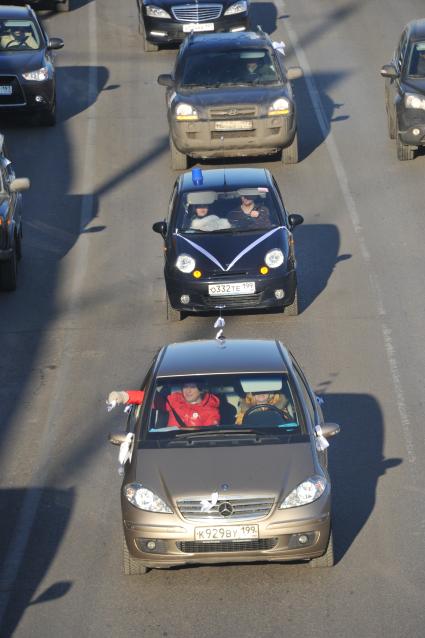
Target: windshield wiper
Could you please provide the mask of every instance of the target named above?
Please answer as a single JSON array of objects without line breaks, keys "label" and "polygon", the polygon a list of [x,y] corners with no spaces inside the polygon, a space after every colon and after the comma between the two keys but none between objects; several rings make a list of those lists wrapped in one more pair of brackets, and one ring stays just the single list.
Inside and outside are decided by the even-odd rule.
[{"label": "windshield wiper", "polygon": [[261,428],[242,428],[236,427],[234,428],[218,429],[214,427],[203,427],[198,429],[190,428],[180,429],[180,431],[176,432],[175,437],[180,439],[200,437],[208,435],[218,436],[225,435],[236,435],[237,437],[245,435],[268,436],[274,436],[280,433],[272,433],[265,431]]}]

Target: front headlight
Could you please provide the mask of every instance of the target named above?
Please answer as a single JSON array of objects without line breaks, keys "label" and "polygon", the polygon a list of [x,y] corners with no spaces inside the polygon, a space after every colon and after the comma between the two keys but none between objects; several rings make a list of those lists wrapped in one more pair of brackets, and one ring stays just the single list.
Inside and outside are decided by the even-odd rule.
[{"label": "front headlight", "polygon": [[146,12],[147,16],[156,18],[171,19],[171,16],[163,9],[154,5],[147,5],[146,8]]},{"label": "front headlight", "polygon": [[181,272],[186,273],[191,273],[195,268],[195,261],[190,255],[184,254],[180,254],[176,262],[176,266]]},{"label": "front headlight", "polygon": [[406,93],[404,99],[406,108],[421,109],[425,110],[425,99],[421,96],[414,94]]},{"label": "front headlight", "polygon": [[148,489],[143,487],[140,483],[129,483],[124,488],[124,494],[129,502],[136,507],[142,510],[160,513],[173,513],[169,506],[158,496]]},{"label": "front headlight", "polygon": [[283,252],[279,249],[273,249],[268,252],[265,257],[265,261],[266,265],[270,268],[276,268],[282,265],[284,261],[284,256]]},{"label": "front headlight", "polygon": [[324,492],[327,484],[326,480],[323,476],[315,475],[310,477],[297,486],[283,501],[279,508],[284,509],[300,506],[311,503],[318,499]]},{"label": "front headlight", "polygon": [[198,116],[197,111],[190,105],[186,103],[181,103],[177,105],[175,111],[175,115],[177,120],[197,120]]},{"label": "front headlight", "polygon": [[224,15],[233,15],[248,11],[247,10],[247,1],[245,0],[239,0],[239,1],[231,5],[224,13]]},{"label": "front headlight", "polygon": [[285,98],[279,98],[275,100],[269,108],[268,115],[284,115],[290,113],[290,101]]},{"label": "front headlight", "polygon": [[25,73],[22,74],[22,77],[27,80],[32,81],[44,81],[48,79],[49,75],[48,67],[47,66],[36,70]]}]

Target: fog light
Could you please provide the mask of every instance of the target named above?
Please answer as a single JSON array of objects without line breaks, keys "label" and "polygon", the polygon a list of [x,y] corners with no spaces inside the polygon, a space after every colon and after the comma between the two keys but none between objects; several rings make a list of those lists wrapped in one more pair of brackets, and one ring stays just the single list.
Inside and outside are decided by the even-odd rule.
[{"label": "fog light", "polygon": [[152,551],[155,550],[156,546],[156,542],[154,540],[150,540],[146,543],[146,547],[150,550]]},{"label": "fog light", "polygon": [[187,304],[189,303],[190,299],[191,298],[187,295],[181,295],[180,300],[181,303],[186,305]]},{"label": "fog light", "polygon": [[150,34],[151,35],[159,37],[164,37],[168,34],[166,32],[156,31],[151,31]]},{"label": "fog light", "polygon": [[241,27],[236,27],[231,29],[231,32],[236,32],[245,31],[246,29],[247,28],[243,26]]},{"label": "fog light", "polygon": [[283,299],[285,294],[283,289],[276,289],[274,292],[275,298],[279,300],[282,299]]},{"label": "fog light", "polygon": [[416,136],[418,136],[420,133],[420,129],[416,128],[415,127],[412,131],[412,134]]},{"label": "fog light", "polygon": [[[300,534],[298,538],[298,542],[302,545],[306,544],[309,540],[308,536],[304,534]],[[148,545],[149,547],[149,544]]]},{"label": "fog light", "polygon": [[267,266],[263,266],[260,268],[260,272],[262,275],[266,275],[269,271],[269,270]]},{"label": "fog light", "polygon": [[192,274],[193,274],[193,276],[197,279],[199,279],[202,275],[201,271],[198,270],[194,270]]},{"label": "fog light", "polygon": [[38,95],[36,96],[35,97],[35,101],[38,103],[44,102],[44,100],[43,96]]}]

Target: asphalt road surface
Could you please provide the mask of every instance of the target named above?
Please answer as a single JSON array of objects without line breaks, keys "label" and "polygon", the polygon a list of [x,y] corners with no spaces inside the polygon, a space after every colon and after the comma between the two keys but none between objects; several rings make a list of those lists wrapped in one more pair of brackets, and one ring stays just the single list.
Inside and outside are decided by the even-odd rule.
[{"label": "asphalt road surface", "polygon": [[176,50],[145,54],[138,31],[136,0],[77,0],[70,14],[41,13],[50,35],[64,36],[65,48],[57,54],[59,122],[52,130],[17,124],[3,126],[18,176],[29,176],[33,186],[25,196],[25,238],[17,292],[0,295],[1,526],[0,610],[1,636],[56,638],[226,636],[274,638],[279,636],[350,637],[418,637],[424,635],[425,472],[424,405],[425,154],[410,162],[399,162],[387,133],[380,66],[389,61],[404,23],[424,15],[423,0],[296,0],[252,3],[253,21],[287,44],[289,63],[302,65],[306,76],[294,83],[299,111],[301,163],[283,167],[276,161],[250,162],[273,170],[290,211],[303,213],[306,223],[296,230],[302,313],[297,317],[251,313],[227,317],[226,336],[279,337],[291,348],[324,401],[326,419],[341,423],[342,433],[331,443],[330,460],[334,489],[334,529],[338,563],[332,569],[312,570],[306,565],[267,564],[195,567],[150,572],[146,577],[125,577],[121,571],[121,529],[116,448],[107,444],[107,433],[124,425],[121,413],[106,413],[105,398],[110,389],[138,386],[155,350],[164,342],[213,336],[213,317],[189,317],[177,325],[167,325],[162,276],[162,244],[150,225],[164,217],[175,176],[170,168],[164,89],[156,84],[157,75],[171,70]]}]

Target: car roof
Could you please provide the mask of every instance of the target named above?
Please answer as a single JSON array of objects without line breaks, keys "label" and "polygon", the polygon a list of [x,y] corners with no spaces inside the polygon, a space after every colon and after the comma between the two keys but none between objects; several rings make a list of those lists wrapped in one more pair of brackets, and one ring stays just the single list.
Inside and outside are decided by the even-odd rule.
[{"label": "car roof", "polygon": [[163,348],[160,354],[157,372],[157,377],[204,375],[208,374],[245,373],[283,373],[287,371],[288,352],[280,342],[273,340],[229,339],[222,340],[210,339],[169,344]]},{"label": "car roof", "polygon": [[5,6],[0,4],[0,19],[28,19],[33,17],[33,13],[30,7],[26,6],[13,6],[9,5]]},{"label": "car roof", "polygon": [[425,19],[420,19],[409,22],[407,26],[410,32],[410,38],[413,40],[421,40],[425,39]]},{"label": "car roof", "polygon": [[203,190],[207,189],[212,190],[217,190],[221,189],[225,186],[228,190],[247,187],[268,187],[270,184],[271,176],[269,170],[262,168],[227,168],[223,169],[218,169],[202,170],[202,184],[196,184],[192,178],[192,171],[184,173],[181,177],[181,189],[183,192],[192,191],[196,189]]},{"label": "car roof", "polygon": [[187,39],[187,45],[191,51],[204,49],[213,50],[226,50],[238,48],[251,48],[255,49],[259,47],[271,47],[268,36],[261,32],[227,32],[216,34],[194,34]]}]

